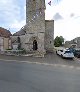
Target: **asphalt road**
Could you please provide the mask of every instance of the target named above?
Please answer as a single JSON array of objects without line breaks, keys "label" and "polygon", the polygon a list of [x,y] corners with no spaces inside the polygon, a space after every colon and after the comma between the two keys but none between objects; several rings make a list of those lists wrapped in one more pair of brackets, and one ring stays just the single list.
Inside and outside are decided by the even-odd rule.
[{"label": "asphalt road", "polygon": [[1,60],[5,61],[3,60],[10,61],[16,61],[17,60],[19,62],[23,61],[27,62],[25,61],[36,62],[43,63],[56,64],[66,65],[73,66],[80,66],[80,61],[75,59],[71,60],[73,59],[63,59],[59,56],[54,53],[48,53],[50,54],[46,54],[44,58],[38,57],[32,57],[18,56],[12,56],[0,55],[0,60]]},{"label": "asphalt road", "polygon": [[71,68],[71,67],[67,65],[67,67],[55,66],[38,64],[28,63],[16,62],[12,62],[0,61],[0,92],[80,92],[80,68],[76,66],[73,67],[75,68]]}]

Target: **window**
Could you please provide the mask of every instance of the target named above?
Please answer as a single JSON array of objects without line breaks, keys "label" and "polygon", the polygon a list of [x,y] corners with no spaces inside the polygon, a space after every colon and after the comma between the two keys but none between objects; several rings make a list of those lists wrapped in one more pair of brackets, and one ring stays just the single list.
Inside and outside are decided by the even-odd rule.
[{"label": "window", "polygon": [[65,53],[71,53],[71,51],[65,51]]},{"label": "window", "polygon": [[63,50],[59,50],[62,52],[63,52]]}]

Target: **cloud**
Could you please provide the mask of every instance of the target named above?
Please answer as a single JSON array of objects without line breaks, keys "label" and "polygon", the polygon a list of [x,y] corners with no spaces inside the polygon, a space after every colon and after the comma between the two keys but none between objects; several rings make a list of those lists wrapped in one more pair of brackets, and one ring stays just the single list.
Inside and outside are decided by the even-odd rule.
[{"label": "cloud", "polygon": [[[50,7],[51,6],[47,5],[46,14],[46,18],[51,19],[54,17],[55,20],[59,20],[57,21],[55,21],[54,24],[54,32],[55,30],[54,34],[55,38],[58,34],[58,36],[62,35],[66,40],[70,40],[78,36],[80,36],[80,31],[79,33],[80,29],[80,0],[62,0],[60,3],[55,6],[54,4]],[[57,16],[60,15],[61,17]],[[62,17],[63,19],[60,18]]]},{"label": "cloud", "polygon": [[[25,0],[18,0],[20,1],[16,0],[0,0],[0,26],[7,28],[7,29],[10,28],[13,30],[12,27],[13,24],[14,26],[15,31],[18,27],[22,27],[20,26],[19,25],[22,25],[23,27],[24,22],[23,24],[23,21],[27,21],[25,19],[26,14],[25,16],[25,8],[24,10],[25,3],[21,3],[22,1],[25,2]],[[15,20],[16,20],[16,21],[15,22]],[[21,23],[22,24],[20,24],[20,23]]]},{"label": "cloud", "polygon": [[53,20],[57,21],[58,20],[63,19],[63,17],[58,13],[57,13],[53,16]]},{"label": "cloud", "polygon": [[48,20],[52,20],[54,15],[54,14],[58,12],[57,10],[59,10],[57,8],[61,2],[62,1],[64,0],[52,0],[51,5],[52,6],[48,5],[48,2],[51,0],[45,0],[46,7],[45,14],[45,19]]},{"label": "cloud", "polygon": [[0,19],[2,19],[6,22],[10,22],[14,19],[12,18],[18,18],[19,20],[19,17],[15,15],[19,15],[20,13],[20,9],[15,3],[13,0],[7,0],[3,1],[1,0],[0,3],[0,13],[1,11],[0,15]]},{"label": "cloud", "polygon": [[[53,3],[52,3],[52,6],[50,6],[46,3],[46,18],[50,19],[49,17],[51,17],[52,20],[52,16],[54,16],[57,12],[64,17],[64,19],[68,19],[73,17],[70,16],[71,15],[71,13],[74,13],[75,15],[74,17],[80,16],[80,1],[79,0],[61,0],[61,1],[59,1],[59,3],[57,5],[54,5],[54,2],[53,1],[55,1],[55,0],[52,0]],[[47,2],[47,1],[46,2]]]},{"label": "cloud", "polygon": [[70,15],[71,18],[75,16],[74,12],[73,14],[72,12]]},{"label": "cloud", "polygon": [[13,30],[14,28],[14,32],[11,33],[15,33],[15,32],[20,30],[26,23],[24,19],[23,21],[14,20],[14,22],[8,26]]},{"label": "cloud", "polygon": [[70,14],[73,13],[76,15],[74,16],[79,15],[80,15],[80,3],[79,5],[80,1],[78,0],[62,0],[64,1],[60,3],[56,8],[60,14],[61,13],[65,18],[69,19],[67,18],[70,18]]},{"label": "cloud", "polygon": [[[51,0],[51,7],[53,5],[57,5],[63,0]],[[50,6],[49,5],[48,3],[50,2],[50,0],[45,0],[46,6]]]},{"label": "cloud", "polygon": [[55,20],[54,33],[54,37],[62,35],[66,40],[71,40],[75,38],[80,36],[80,31],[79,33],[80,29],[80,18],[76,19],[71,18],[70,20],[65,20],[67,19],[56,21]]},{"label": "cloud", "polygon": [[63,0],[54,0],[52,1],[53,5],[57,5]]}]

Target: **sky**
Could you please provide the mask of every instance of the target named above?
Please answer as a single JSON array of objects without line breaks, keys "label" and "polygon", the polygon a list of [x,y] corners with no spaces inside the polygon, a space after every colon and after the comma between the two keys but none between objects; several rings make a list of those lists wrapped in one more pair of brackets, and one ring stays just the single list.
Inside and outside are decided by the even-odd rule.
[{"label": "sky", "polygon": [[[46,20],[54,20],[54,37],[59,36],[63,36],[66,42],[66,40],[71,40],[75,38],[75,37],[79,37],[80,35],[80,0],[45,0],[46,4],[45,17]],[[10,30],[12,34],[20,30],[22,27],[23,26],[26,24],[26,9],[25,4],[26,6],[26,0],[0,0],[0,26]],[[51,1],[51,6],[47,3],[50,1]]]}]

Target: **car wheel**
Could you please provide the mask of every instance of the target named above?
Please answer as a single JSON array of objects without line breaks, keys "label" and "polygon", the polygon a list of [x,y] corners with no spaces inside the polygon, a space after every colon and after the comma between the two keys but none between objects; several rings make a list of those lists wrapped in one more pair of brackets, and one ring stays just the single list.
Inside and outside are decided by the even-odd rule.
[{"label": "car wheel", "polygon": [[56,53],[58,56],[57,50]]},{"label": "car wheel", "polygon": [[63,55],[61,54],[62,59],[63,57]]}]

